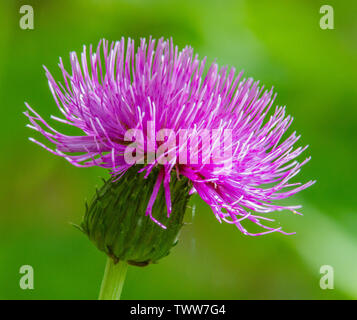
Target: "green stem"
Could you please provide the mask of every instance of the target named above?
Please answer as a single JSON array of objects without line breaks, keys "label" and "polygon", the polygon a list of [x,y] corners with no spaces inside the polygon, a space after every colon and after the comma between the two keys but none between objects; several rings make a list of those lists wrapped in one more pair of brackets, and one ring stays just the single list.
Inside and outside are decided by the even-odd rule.
[{"label": "green stem", "polygon": [[120,300],[120,297],[124,282],[127,270],[128,264],[124,261],[120,261],[114,265],[114,261],[108,257],[102,282],[99,296],[99,300]]}]

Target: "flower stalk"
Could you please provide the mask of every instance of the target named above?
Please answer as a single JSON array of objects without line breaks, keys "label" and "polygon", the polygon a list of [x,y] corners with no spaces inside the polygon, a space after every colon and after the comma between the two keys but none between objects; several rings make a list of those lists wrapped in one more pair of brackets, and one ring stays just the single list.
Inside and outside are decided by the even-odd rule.
[{"label": "flower stalk", "polygon": [[102,282],[99,296],[99,300],[120,300],[121,294],[125,279],[128,266],[127,262],[121,261],[114,263],[113,259],[108,257]]}]

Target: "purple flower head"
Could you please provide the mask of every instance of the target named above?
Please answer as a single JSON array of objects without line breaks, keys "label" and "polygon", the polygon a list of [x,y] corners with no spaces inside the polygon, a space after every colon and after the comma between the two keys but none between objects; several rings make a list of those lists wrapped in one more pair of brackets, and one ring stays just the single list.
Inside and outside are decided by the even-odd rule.
[{"label": "purple flower head", "polygon": [[[164,187],[168,216],[171,212],[170,173],[188,178],[192,184],[192,192],[196,192],[210,207],[218,220],[236,225],[241,232],[248,235],[260,235],[276,231],[287,234],[280,229],[264,225],[263,221],[274,221],[259,214],[286,209],[295,212],[300,206],[282,206],[274,204],[274,200],[284,199],[312,185],[314,180],[303,184],[289,182],[310,158],[300,163],[295,160],[307,147],[292,148],[299,137],[294,133],[282,140],[293,119],[285,114],[285,107],[272,108],[275,96],[271,90],[266,90],[251,78],[242,80],[242,72],[235,76],[235,70],[212,64],[204,77],[205,58],[200,61],[189,46],[180,51],[171,41],[142,39],[139,47],[135,53],[134,40],[122,40],[109,45],[107,41],[101,41],[94,53],[91,45],[88,58],[85,46],[79,60],[75,52],[70,53],[71,73],[66,70],[60,58],[59,66],[63,74],[63,83],[56,82],[49,71],[45,68],[50,88],[59,110],[64,114],[62,118],[51,116],[54,120],[79,128],[84,133],[79,136],[69,136],[56,131],[27,104],[28,109],[25,113],[31,123],[29,127],[39,132],[54,145],[53,149],[31,138],[30,139],[52,153],[65,158],[72,164],[79,167],[99,166],[109,169],[111,174],[119,179],[131,166],[138,165],[138,172],[145,171],[146,178],[155,167],[160,169],[146,212],[156,223],[165,228],[152,214],[152,208],[161,185]],[[242,226],[249,220],[266,230],[255,234],[249,232]]]}]

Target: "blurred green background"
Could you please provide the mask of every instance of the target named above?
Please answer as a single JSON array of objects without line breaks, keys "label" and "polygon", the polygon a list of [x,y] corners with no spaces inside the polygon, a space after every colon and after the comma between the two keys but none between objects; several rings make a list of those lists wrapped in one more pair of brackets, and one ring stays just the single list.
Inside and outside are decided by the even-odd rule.
[{"label": "blurred green background", "polygon": [[[83,44],[97,44],[102,36],[111,41],[130,36],[138,41],[140,37],[172,37],[180,48],[189,43],[201,57],[206,56],[210,62],[215,58],[220,65],[234,66],[269,87],[273,86],[278,93],[276,104],[288,106],[288,112],[294,116],[293,128],[302,134],[301,144],[311,145],[305,155],[312,154],[312,161],[303,168],[296,181],[318,180],[316,185],[288,200],[289,204],[303,203],[303,217],[284,212],[274,215],[286,231],[297,231],[295,237],[276,234],[256,238],[243,236],[234,226],[219,224],[207,206],[196,196],[189,205],[197,207],[193,221],[189,209],[186,218],[193,223],[184,227],[178,246],[158,264],[144,268],[130,267],[123,292],[122,299],[343,299],[357,298],[357,263],[356,152],[357,4],[352,1],[174,1],[117,1],[111,0],[61,1],[8,0],[0,2],[0,85],[2,154],[1,158],[0,269],[0,299],[97,299],[106,259],[70,222],[79,223],[84,212],[84,199],[91,198],[96,185],[101,185],[100,178],[108,174],[99,168],[80,169],[30,143],[26,137],[37,135],[25,126],[25,100],[46,119],[51,114],[59,114],[48,87],[42,65],[46,65],[59,80],[58,56],[68,63],[69,51],[81,51]],[[21,290],[19,286],[19,267],[26,264],[32,265],[35,273],[35,290]],[[319,7],[324,4],[332,5],[335,13],[335,30],[321,30]],[[35,26],[34,30],[19,29],[20,7],[24,4],[33,5]],[[322,290],[319,285],[321,265],[331,265],[334,269],[334,290]]]}]

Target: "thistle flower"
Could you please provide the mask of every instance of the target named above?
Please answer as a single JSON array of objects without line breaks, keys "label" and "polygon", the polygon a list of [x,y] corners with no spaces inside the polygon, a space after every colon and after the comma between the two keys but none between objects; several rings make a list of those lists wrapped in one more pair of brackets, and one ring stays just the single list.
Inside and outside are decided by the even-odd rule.
[{"label": "thistle flower", "polygon": [[[235,69],[221,68],[213,62],[204,76],[205,59],[200,60],[189,46],[179,51],[172,41],[156,40],[151,39],[147,42],[143,38],[136,52],[133,40],[123,40],[110,44],[102,40],[95,51],[90,45],[88,58],[85,46],[79,60],[75,52],[70,53],[71,72],[66,71],[61,58],[59,64],[63,77],[63,83],[57,82],[45,67],[46,73],[52,94],[63,118],[52,116],[54,120],[79,128],[84,133],[79,136],[68,136],[55,130],[26,103],[28,109],[25,113],[31,123],[30,127],[41,133],[55,148],[50,147],[32,138],[30,140],[79,167],[99,166],[110,170],[112,177],[109,182],[117,185],[130,171],[130,180],[140,191],[140,185],[146,179],[150,180],[151,196],[141,195],[145,202],[145,215],[164,230],[174,214],[172,198],[178,199],[172,192],[172,185],[183,179],[187,182],[183,188],[190,187],[190,194],[196,192],[210,207],[218,220],[235,225],[243,234],[255,236],[277,231],[286,234],[280,227],[276,228],[262,223],[273,220],[260,214],[287,209],[295,213],[300,206],[281,206],[274,201],[287,198],[312,185],[314,180],[303,184],[289,182],[310,158],[299,163],[296,159],[307,147],[293,148],[299,137],[294,132],[283,141],[282,137],[292,123],[293,118],[286,115],[285,107],[272,107],[276,96],[272,90],[266,90],[251,79],[242,79],[242,72],[236,75]],[[250,233],[244,225],[248,220],[263,228],[262,232]],[[127,134],[130,129],[140,130],[146,138],[135,136],[135,148]],[[157,201],[165,202],[166,210],[160,205],[160,218],[154,214],[153,207]],[[194,146],[193,139],[197,142],[194,148],[187,150],[187,140]],[[128,156],[135,158],[134,162],[128,161]],[[114,194],[112,201],[122,194]],[[180,207],[183,211],[187,200]],[[90,226],[91,217],[85,225]]]}]

